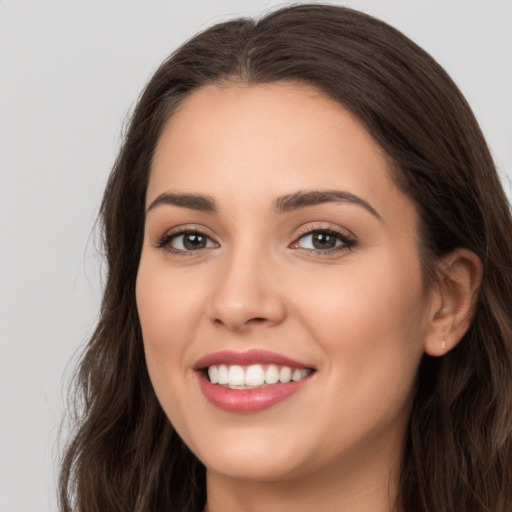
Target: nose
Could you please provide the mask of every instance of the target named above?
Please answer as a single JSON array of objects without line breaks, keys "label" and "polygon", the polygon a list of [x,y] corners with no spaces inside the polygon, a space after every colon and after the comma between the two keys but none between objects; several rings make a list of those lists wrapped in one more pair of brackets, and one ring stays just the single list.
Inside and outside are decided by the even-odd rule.
[{"label": "nose", "polygon": [[269,255],[247,251],[239,251],[230,255],[222,264],[216,279],[216,285],[211,298],[210,311],[210,317],[214,323],[234,331],[242,331],[258,326],[268,327],[280,324],[286,316],[286,311],[283,291],[279,278],[279,270]]}]

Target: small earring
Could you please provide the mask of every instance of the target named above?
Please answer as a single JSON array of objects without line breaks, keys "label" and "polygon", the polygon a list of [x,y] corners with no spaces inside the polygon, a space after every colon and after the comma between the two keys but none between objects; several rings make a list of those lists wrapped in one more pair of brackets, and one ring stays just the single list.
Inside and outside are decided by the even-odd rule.
[{"label": "small earring", "polygon": [[446,341],[441,341],[441,346],[442,350],[446,350]]}]

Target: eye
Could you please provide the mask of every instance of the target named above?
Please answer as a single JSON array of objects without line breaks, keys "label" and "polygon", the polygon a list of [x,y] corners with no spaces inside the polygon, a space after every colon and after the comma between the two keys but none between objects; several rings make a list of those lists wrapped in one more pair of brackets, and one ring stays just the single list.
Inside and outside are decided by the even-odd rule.
[{"label": "eye", "polygon": [[293,248],[298,248],[316,252],[325,253],[350,249],[355,245],[355,240],[345,234],[332,229],[317,229],[308,232],[300,236],[292,245]]},{"label": "eye", "polygon": [[158,244],[158,248],[164,248],[173,253],[183,253],[196,251],[219,246],[211,238],[202,232],[189,230],[191,231],[184,231],[176,233],[172,233],[164,235]]}]

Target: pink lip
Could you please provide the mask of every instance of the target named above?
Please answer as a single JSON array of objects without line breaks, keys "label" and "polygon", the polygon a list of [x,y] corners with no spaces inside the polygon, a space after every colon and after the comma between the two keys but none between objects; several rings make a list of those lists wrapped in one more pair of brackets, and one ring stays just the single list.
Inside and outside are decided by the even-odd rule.
[{"label": "pink lip", "polygon": [[312,374],[298,381],[293,381],[287,384],[279,383],[270,385],[260,388],[239,390],[226,388],[216,384],[211,384],[203,373],[199,372],[197,374],[200,387],[204,395],[210,403],[219,408],[226,411],[243,413],[254,412],[269,408],[295,394],[309,382]]},{"label": "pink lip", "polygon": [[284,366],[288,366],[292,368],[311,368],[310,366],[273,352],[255,349],[246,352],[222,351],[210,354],[198,360],[194,366],[195,370],[205,369],[208,366],[221,364],[247,366],[253,364],[274,364]]},{"label": "pink lip", "polygon": [[299,391],[311,380],[312,374],[298,381],[292,381],[286,384],[278,383],[254,389],[231,389],[215,384],[210,383],[205,374],[205,367],[222,364],[247,366],[253,364],[273,364],[295,368],[308,368],[309,366],[275,353],[259,350],[252,350],[245,352],[222,351],[208,355],[200,359],[194,366],[200,388],[207,400],[216,407],[229,412],[247,413],[254,412],[269,408],[287,399]]}]

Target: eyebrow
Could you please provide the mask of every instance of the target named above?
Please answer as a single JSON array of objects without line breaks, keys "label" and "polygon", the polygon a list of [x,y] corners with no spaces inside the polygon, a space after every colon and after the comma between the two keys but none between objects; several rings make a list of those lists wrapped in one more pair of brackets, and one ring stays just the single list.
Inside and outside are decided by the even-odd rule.
[{"label": "eyebrow", "polygon": [[299,191],[295,193],[283,196],[279,198],[274,202],[273,209],[276,213],[283,213],[299,209],[306,207],[318,205],[326,203],[351,203],[363,207],[375,217],[381,220],[381,216],[367,201],[356,195],[346,191],[328,190],[326,191]]},{"label": "eyebrow", "polygon": [[[325,191],[300,191],[282,196],[276,199],[273,204],[272,209],[275,213],[284,213],[312,206],[328,203],[350,203],[363,207],[375,217],[381,219],[379,214],[368,202],[356,195],[346,191],[329,190]],[[146,213],[161,205],[172,205],[186,208],[208,213],[215,213],[218,211],[215,200],[212,197],[204,195],[175,193],[166,192],[159,195],[147,208]]]},{"label": "eyebrow", "polygon": [[195,210],[205,212],[213,213],[217,212],[216,204],[213,198],[209,196],[191,194],[171,193],[167,192],[159,195],[149,206],[146,211],[146,213],[161,205],[173,205]]}]

